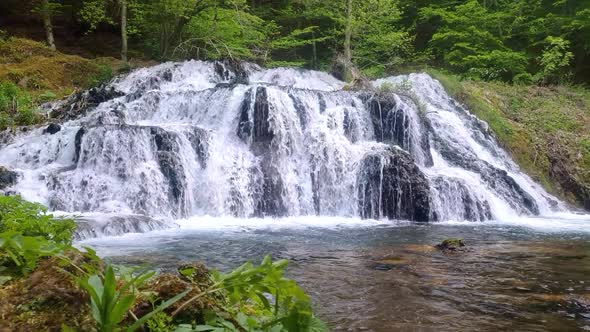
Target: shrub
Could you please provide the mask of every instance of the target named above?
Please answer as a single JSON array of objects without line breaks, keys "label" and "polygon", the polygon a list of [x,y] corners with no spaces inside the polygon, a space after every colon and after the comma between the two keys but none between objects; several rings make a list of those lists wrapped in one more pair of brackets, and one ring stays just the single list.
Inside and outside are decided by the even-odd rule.
[{"label": "shrub", "polygon": [[0,82],[0,130],[13,125],[32,125],[40,122],[41,116],[36,110],[37,106],[30,94],[27,93],[11,82]]},{"label": "shrub", "polygon": [[98,69],[96,73],[90,77],[88,83],[89,87],[96,87],[108,82],[112,79],[114,75],[113,71],[111,67],[105,64],[99,64]]},{"label": "shrub", "polygon": [[513,79],[513,83],[517,85],[530,85],[534,83],[534,79],[532,75],[528,73],[523,73],[516,75]]},{"label": "shrub", "polygon": [[39,237],[61,244],[68,245],[72,243],[72,235],[76,225],[72,219],[56,218],[52,215],[47,213],[46,208],[39,204],[28,202],[17,196],[0,196],[0,233],[9,232],[18,232],[24,236]]}]

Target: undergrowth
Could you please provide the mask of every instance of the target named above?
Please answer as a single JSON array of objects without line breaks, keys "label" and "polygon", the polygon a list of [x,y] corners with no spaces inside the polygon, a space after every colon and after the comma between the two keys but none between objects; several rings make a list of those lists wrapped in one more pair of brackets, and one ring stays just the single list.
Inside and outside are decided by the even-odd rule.
[{"label": "undergrowth", "polygon": [[24,201],[18,197],[0,197],[0,316],[10,318],[0,321],[0,329],[37,330],[60,330],[64,331],[91,330],[102,332],[125,331],[286,331],[290,332],[327,331],[325,324],[313,315],[309,296],[293,281],[282,276],[289,262],[282,260],[273,262],[268,255],[258,266],[248,262],[227,274],[208,270],[201,264],[184,264],[174,273],[157,273],[146,267],[117,266],[103,260],[89,247],[81,251],[71,246],[71,238],[75,225],[72,220],[52,217],[41,205]]}]

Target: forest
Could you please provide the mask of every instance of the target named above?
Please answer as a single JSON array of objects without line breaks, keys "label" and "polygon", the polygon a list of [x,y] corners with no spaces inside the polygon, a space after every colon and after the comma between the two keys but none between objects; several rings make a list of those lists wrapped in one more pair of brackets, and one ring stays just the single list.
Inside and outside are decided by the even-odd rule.
[{"label": "forest", "polygon": [[[227,58],[250,61],[269,66],[291,65],[314,69],[328,69],[338,54],[353,62],[367,77],[378,77],[408,68],[426,64],[470,78],[528,84],[588,83],[590,75],[590,5],[587,1],[565,0],[506,1],[502,0],[437,1],[375,0],[366,1],[274,0],[185,1],[181,0],[88,0],[80,1],[60,0],[25,1],[7,0],[1,4],[3,25],[22,33],[44,27],[46,40],[51,47],[81,47],[71,42],[99,33],[119,36],[122,57],[155,59],[159,61],[189,59],[213,60]],[[105,52],[103,44],[100,48],[87,47],[96,55]]]}]

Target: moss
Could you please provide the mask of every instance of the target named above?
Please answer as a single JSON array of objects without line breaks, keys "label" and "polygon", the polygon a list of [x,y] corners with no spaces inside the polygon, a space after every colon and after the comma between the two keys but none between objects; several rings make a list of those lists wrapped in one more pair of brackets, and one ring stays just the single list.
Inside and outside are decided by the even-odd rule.
[{"label": "moss", "polygon": [[[92,330],[94,322],[90,314],[89,300],[85,292],[78,287],[71,274],[77,272],[72,269],[63,267],[59,258],[55,257],[42,261],[34,272],[27,277],[16,280],[4,287],[0,287],[0,331],[60,331],[63,322],[78,330]],[[71,251],[66,254],[70,260],[79,264],[84,263],[87,259],[77,251]]]},{"label": "moss", "polygon": [[465,245],[463,241],[463,239],[455,238],[448,238],[450,239],[446,239],[436,246],[439,249],[443,251],[456,251],[460,250],[465,247]]},{"label": "moss", "polygon": [[10,81],[25,89],[35,97],[51,91],[57,99],[64,97],[79,89],[85,89],[103,82],[123,67],[121,61],[111,58],[88,59],[73,55],[67,55],[50,49],[41,43],[26,39],[18,38],[10,38],[0,42],[0,80]]}]

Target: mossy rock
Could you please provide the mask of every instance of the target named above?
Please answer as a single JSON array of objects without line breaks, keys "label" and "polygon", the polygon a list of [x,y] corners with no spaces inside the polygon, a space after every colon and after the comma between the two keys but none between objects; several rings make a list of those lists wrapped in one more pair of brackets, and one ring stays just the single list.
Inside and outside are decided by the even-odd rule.
[{"label": "mossy rock", "polygon": [[462,239],[456,238],[448,238],[450,239],[446,239],[436,246],[436,247],[444,252],[451,252],[460,251],[464,250],[466,246]]}]

